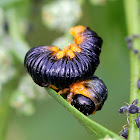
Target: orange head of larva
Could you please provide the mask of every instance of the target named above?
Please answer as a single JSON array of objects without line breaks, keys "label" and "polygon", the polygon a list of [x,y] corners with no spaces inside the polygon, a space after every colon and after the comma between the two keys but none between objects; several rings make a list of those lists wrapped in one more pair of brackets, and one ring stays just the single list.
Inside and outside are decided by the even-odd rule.
[{"label": "orange head of larva", "polygon": [[86,88],[85,84],[89,81],[84,81],[75,83],[74,84],[70,86],[70,93],[73,93],[72,102],[71,100],[71,105],[72,105],[76,108],[81,112],[86,115],[95,114],[96,112],[96,105],[90,96],[90,91]]},{"label": "orange head of larva", "polygon": [[76,44],[79,44],[83,42],[84,38],[81,34],[83,32],[85,32],[86,27],[85,27],[81,25],[78,26],[74,27],[73,26],[70,30],[70,33],[74,36],[75,40],[74,40]]},{"label": "orange head of larva", "polygon": [[76,35],[74,34],[79,34],[85,31],[86,27],[85,27],[81,25],[73,27],[70,29],[70,33],[74,36]]},{"label": "orange head of larva", "polygon": [[80,94],[85,96],[89,98],[90,98],[90,93],[89,92],[84,85],[86,81],[82,82],[77,82],[71,85],[70,88],[70,92],[74,93],[75,94]]}]

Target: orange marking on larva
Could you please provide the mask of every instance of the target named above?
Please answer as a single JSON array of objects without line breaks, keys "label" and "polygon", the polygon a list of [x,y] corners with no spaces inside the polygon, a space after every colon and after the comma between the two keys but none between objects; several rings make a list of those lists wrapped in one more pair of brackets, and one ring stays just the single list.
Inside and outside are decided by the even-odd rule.
[{"label": "orange marking on larva", "polygon": [[76,43],[72,43],[70,46],[70,50],[72,50],[72,51],[80,53],[81,51],[81,50]]},{"label": "orange marking on larva", "polygon": [[50,49],[50,50],[54,52],[53,55],[55,55],[56,53],[57,59],[61,59],[62,58],[66,55],[70,57],[71,59],[75,57],[74,51],[75,52],[79,52],[80,54],[81,50],[78,46],[77,44],[78,44],[82,43],[85,38],[80,34],[85,31],[86,28],[84,26],[80,25],[79,26],[73,27],[70,29],[70,33],[74,36],[75,40],[74,38],[75,43],[73,43],[69,46],[63,47],[65,48],[61,51],[60,52],[59,48],[55,47],[55,46]]},{"label": "orange marking on larva", "polygon": [[67,94],[69,92],[69,88],[66,88],[61,90],[57,93],[60,94]]},{"label": "orange marking on larva", "polygon": [[94,110],[92,114],[95,114],[96,112],[96,110]]},{"label": "orange marking on larva", "polygon": [[50,48],[50,51],[52,51],[52,55],[56,55],[56,54],[59,50],[59,48],[55,46],[54,46]]},{"label": "orange marking on larva", "polygon": [[86,88],[82,83],[83,82],[79,82],[72,84],[70,87],[70,92],[71,92],[75,94],[80,94],[85,96],[89,98],[90,98],[90,94],[88,90]]},{"label": "orange marking on larva", "polygon": [[66,52],[66,55],[70,57],[70,58],[74,58],[75,57],[75,53],[74,55],[73,51],[69,50]]},{"label": "orange marking on larva", "polygon": [[69,46],[65,46],[63,49],[63,50],[65,53],[71,48]]},{"label": "orange marking on larva", "polygon": [[49,87],[51,87],[53,89],[58,90],[58,88],[53,85],[49,84],[48,88]]},{"label": "orange marking on larva", "polygon": [[57,58],[58,59],[63,58],[65,56],[65,52],[64,51],[60,51],[56,54]]},{"label": "orange marking on larva", "polygon": [[75,39],[74,40],[76,44],[81,44],[85,38],[80,34],[82,33],[83,31],[84,33],[86,28],[84,26],[80,25],[79,26],[73,27],[70,29],[70,33],[73,35]]},{"label": "orange marking on larva", "polygon": [[81,44],[84,40],[85,38],[81,36],[77,36],[77,38],[76,36],[74,40],[76,44]]},{"label": "orange marking on larva", "polygon": [[70,33],[74,36],[77,34],[79,34],[85,31],[85,27],[81,25],[73,27],[70,29]]},{"label": "orange marking on larva", "polygon": [[50,49],[50,51],[52,51],[56,53],[59,51],[59,48],[55,46],[52,46]]}]

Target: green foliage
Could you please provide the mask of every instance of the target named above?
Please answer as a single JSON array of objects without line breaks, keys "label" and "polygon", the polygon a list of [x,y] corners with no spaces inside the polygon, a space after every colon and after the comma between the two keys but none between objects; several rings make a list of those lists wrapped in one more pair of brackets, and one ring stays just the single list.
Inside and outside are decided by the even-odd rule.
[{"label": "green foliage", "polygon": [[[126,18],[128,31],[128,35],[130,36],[134,34],[140,34],[140,22],[139,15],[136,13],[139,11],[140,5],[139,0],[132,0],[134,1],[129,0],[125,0],[124,2],[125,8],[124,6],[125,10]],[[137,82],[140,76],[140,69],[139,65],[140,63],[138,58],[137,57],[137,56],[132,53],[130,54],[131,72],[131,77],[130,94],[130,103],[136,99],[138,99],[140,102],[140,95],[139,97],[140,92],[137,87]],[[129,117],[130,123],[129,138],[128,138],[129,140],[133,139],[138,140],[140,139],[139,134],[140,136],[139,128],[137,128],[135,124],[134,117],[136,118],[137,116],[137,114],[133,115],[130,115]],[[139,39],[133,41],[133,48],[138,49],[136,50],[140,51],[140,45],[139,47],[140,41]]]},{"label": "green foliage", "polygon": [[24,0],[1,0],[0,3],[0,7],[4,7],[11,6],[12,5],[20,2]]},{"label": "green foliage", "polygon": [[91,3],[95,5],[105,5],[107,1],[108,0],[90,0]]},{"label": "green foliage", "polygon": [[54,1],[44,6],[43,5],[42,16],[43,20],[45,25],[50,28],[57,30],[62,30],[60,31],[65,32],[71,28],[74,24],[75,23],[78,21],[81,16],[82,12],[81,14],[81,8],[79,4],[74,0],[72,1]]},{"label": "green foliage", "polygon": [[[128,83],[129,80],[128,75],[129,74],[128,53],[127,48],[124,47],[124,38],[126,34],[126,28],[124,24],[123,5],[121,0],[91,0],[87,1],[85,0],[61,1],[57,0],[49,1],[17,0],[0,0],[0,140],[6,140],[6,135],[8,136],[7,140],[12,139],[16,140],[19,139],[34,139],[34,140],[50,138],[58,139],[59,136],[65,139],[73,139],[73,137],[82,139],[94,139],[96,134],[96,136],[105,140],[109,140],[122,139],[113,132],[109,130],[111,128],[118,133],[118,130],[124,122],[117,115],[117,110],[120,106],[120,104],[128,99],[128,95],[123,93],[128,93],[129,88]],[[23,67],[24,59],[26,52],[33,46],[54,44],[61,47],[69,45],[72,41],[72,39],[68,31],[71,26],[74,26],[78,24],[82,24],[86,26],[89,26],[99,33],[103,37],[104,41],[101,57],[101,63],[96,74],[100,74],[104,79],[107,84],[109,91],[109,96],[106,104],[102,111],[93,116],[87,117],[78,111],[52,89],[45,89],[37,86],[26,73]],[[138,15],[135,7],[137,7],[137,0],[131,1],[126,0],[124,4],[125,6],[129,36],[133,33],[139,33],[139,30],[130,27],[139,27]],[[139,75],[139,63],[133,54],[131,57],[132,77],[132,82],[136,83],[137,78]],[[70,114],[68,114],[68,120],[65,124],[65,118],[67,118],[67,112],[65,109],[61,112],[61,106],[57,105],[55,101],[50,97],[48,96],[47,92],[68,110],[90,133],[88,133],[84,130],[82,131],[79,125],[73,121]],[[139,130],[135,127],[134,120],[131,124],[130,133],[131,137],[128,139],[134,139],[135,133],[139,134]],[[131,101],[136,98],[139,98],[136,87],[132,86],[131,89]],[[33,26],[33,32],[29,30],[29,23],[31,22]],[[139,50],[139,43],[136,41],[134,45]],[[96,121],[108,127],[108,129],[99,124],[95,122]],[[16,121],[11,120],[13,114]],[[22,134],[20,135],[14,132],[18,131]],[[45,138],[41,135],[46,134]],[[25,116],[31,116],[26,119]],[[6,29],[6,25],[8,25],[8,29]],[[22,118],[19,118],[19,113]],[[130,116],[131,121],[133,116]],[[43,102],[45,98],[46,103]],[[41,110],[43,115],[40,114]],[[10,124],[11,121],[14,124]]]}]

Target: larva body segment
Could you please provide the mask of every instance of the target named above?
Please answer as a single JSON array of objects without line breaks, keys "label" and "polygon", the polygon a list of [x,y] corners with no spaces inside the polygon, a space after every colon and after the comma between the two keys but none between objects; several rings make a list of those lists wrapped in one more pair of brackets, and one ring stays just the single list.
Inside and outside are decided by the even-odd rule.
[{"label": "larva body segment", "polygon": [[73,27],[70,31],[74,38],[75,43],[72,43],[70,46],[66,47],[62,50],[54,46],[43,46],[35,47],[29,50],[25,57],[24,64],[28,72],[31,76],[34,81],[34,82],[40,86],[52,86],[56,88],[57,89],[63,89],[68,87],[75,82],[84,80],[92,76],[99,64],[100,60],[99,61],[99,56],[101,51],[102,39],[93,31],[90,28],[86,27],[80,25],[80,26]]},{"label": "larva body segment", "polygon": [[108,91],[106,86],[102,80],[95,76],[92,76],[87,79],[79,82],[73,83],[69,88],[63,89],[58,92],[58,94],[67,94],[67,101],[81,112],[86,115],[95,114],[97,110],[98,111],[101,110],[103,106],[105,101],[106,101],[108,95]]}]

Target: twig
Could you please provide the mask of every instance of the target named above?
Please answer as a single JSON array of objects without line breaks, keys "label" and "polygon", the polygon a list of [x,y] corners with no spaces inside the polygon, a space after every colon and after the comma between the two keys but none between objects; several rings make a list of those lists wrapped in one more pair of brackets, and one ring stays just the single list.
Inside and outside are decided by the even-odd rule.
[{"label": "twig", "polygon": [[[124,5],[126,17],[126,21],[128,33],[128,36],[132,36],[134,34],[140,34],[140,28],[139,11],[139,0],[124,0]],[[139,79],[140,75],[140,66],[139,68],[140,63],[138,57],[132,52],[130,52],[130,71],[131,71],[130,75],[131,79],[130,88],[130,104],[133,100],[138,99],[140,100],[140,91],[138,91],[137,84],[137,80]],[[130,124],[129,135],[128,139],[131,140],[139,140],[140,138],[140,134],[139,130],[136,126],[134,121],[133,120],[134,115],[129,114],[131,115],[129,115]],[[138,39],[137,39],[133,41],[133,48],[134,48],[140,51],[140,40]]]}]

